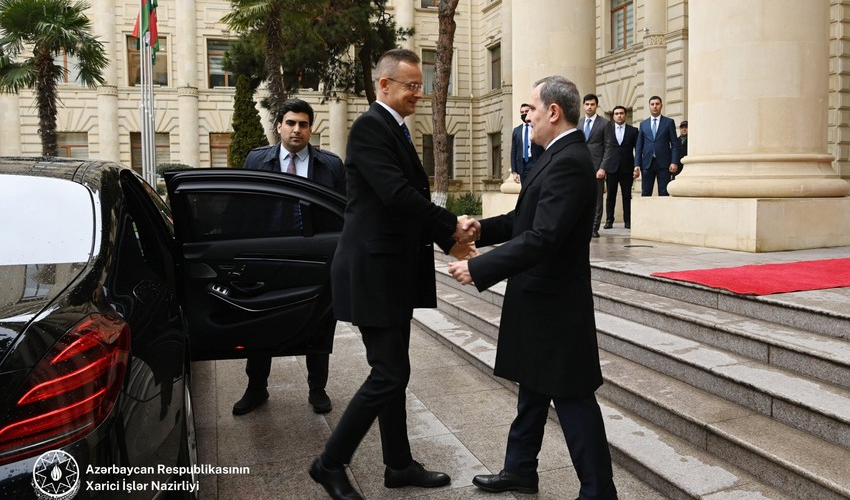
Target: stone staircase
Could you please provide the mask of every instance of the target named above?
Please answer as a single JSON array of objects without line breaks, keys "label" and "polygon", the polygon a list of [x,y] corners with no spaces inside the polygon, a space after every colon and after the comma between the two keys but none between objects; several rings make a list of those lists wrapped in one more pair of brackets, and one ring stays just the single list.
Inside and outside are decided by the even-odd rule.
[{"label": "stone staircase", "polygon": [[[810,307],[792,306],[775,301],[749,298],[707,288],[637,275],[597,265],[593,269],[593,284],[602,369],[605,382],[598,395],[614,460],[670,499],[742,500],[746,499],[805,500],[850,499],[850,318]],[[446,343],[483,371],[492,375],[504,282],[480,294],[472,287],[462,287],[447,274],[445,257],[437,255],[438,309],[417,310],[413,318],[423,329]]]}]

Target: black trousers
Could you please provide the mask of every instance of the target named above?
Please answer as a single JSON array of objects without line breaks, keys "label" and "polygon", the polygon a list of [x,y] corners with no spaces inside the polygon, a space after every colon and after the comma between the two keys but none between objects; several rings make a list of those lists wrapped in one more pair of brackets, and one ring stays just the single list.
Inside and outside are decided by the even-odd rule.
[{"label": "black trousers", "polygon": [[654,185],[657,180],[659,196],[668,196],[667,187],[671,177],[669,170],[669,165],[658,165],[657,161],[654,157],[647,169],[642,166],[641,173],[642,183],[641,196],[652,196],[654,189]]},{"label": "black trousers", "polygon": [[387,327],[359,327],[366,350],[366,357],[372,371],[351,400],[326,444],[322,459],[323,463],[333,465],[350,463],[354,452],[377,418],[379,424],[384,464],[394,469],[403,469],[410,465],[412,459],[406,425],[406,389],[410,376],[409,348],[410,334],[410,323],[401,326]]},{"label": "black trousers", "polygon": [[614,217],[618,187],[621,193],[622,200],[623,218],[625,223],[630,224],[630,212],[632,189],[634,180],[632,168],[622,169],[615,173],[609,173],[606,177],[607,188],[606,209],[606,221],[610,223],[614,223],[615,217]]},{"label": "black trousers", "polygon": [[504,469],[517,474],[527,476],[537,472],[537,457],[541,449],[545,424],[548,417],[549,403],[553,401],[576,473],[581,483],[579,500],[608,500],[616,497],[610,453],[601,412],[594,394],[581,399],[553,398],[520,385],[518,394],[517,415],[510,427]]},{"label": "black trousers", "polygon": [[594,216],[594,230],[598,231],[600,227],[601,219],[603,211],[603,204],[605,183],[605,179],[598,179],[597,177],[596,182],[597,192],[595,209]]},{"label": "black trousers", "polygon": [[[309,354],[305,356],[308,373],[308,385],[311,390],[325,389],[328,380],[329,364],[329,353],[320,353],[318,354]],[[272,358],[268,356],[252,357],[247,359],[246,368],[246,373],[249,379],[248,388],[257,390],[266,388],[271,368]]]}]

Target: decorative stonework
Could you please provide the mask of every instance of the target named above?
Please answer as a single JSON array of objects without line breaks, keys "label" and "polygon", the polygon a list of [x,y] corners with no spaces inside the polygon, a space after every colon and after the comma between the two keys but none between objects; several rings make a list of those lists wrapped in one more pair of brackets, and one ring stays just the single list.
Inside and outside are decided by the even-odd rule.
[{"label": "decorative stonework", "polygon": [[105,85],[97,87],[97,94],[100,95],[113,96],[117,96],[118,94],[117,86],[111,85]]},{"label": "decorative stonework", "polygon": [[185,96],[198,97],[198,87],[184,86],[182,87],[178,87],[178,96]]},{"label": "decorative stonework", "polygon": [[664,34],[651,34],[649,35],[645,35],[643,39],[644,43],[644,47],[648,48],[651,47],[662,47],[666,46],[666,39]]}]

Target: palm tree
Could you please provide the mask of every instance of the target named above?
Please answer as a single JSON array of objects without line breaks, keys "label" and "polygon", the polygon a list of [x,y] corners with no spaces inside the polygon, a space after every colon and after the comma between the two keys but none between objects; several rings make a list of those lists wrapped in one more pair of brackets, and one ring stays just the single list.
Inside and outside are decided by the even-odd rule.
[{"label": "palm tree", "polygon": [[[93,88],[104,83],[102,72],[109,63],[103,45],[91,34],[92,26],[85,13],[88,5],[81,1],[61,0],[0,0],[0,91],[16,93],[23,88],[32,88],[35,92],[39,121],[39,133],[42,143],[42,155],[55,156],[57,151],[56,136],[56,126],[58,103],[57,84],[65,78],[67,70],[55,62],[55,57],[63,53],[78,60],[78,65],[74,68],[79,74],[79,79],[84,85]],[[33,55],[18,59],[25,49],[30,50]]]}]

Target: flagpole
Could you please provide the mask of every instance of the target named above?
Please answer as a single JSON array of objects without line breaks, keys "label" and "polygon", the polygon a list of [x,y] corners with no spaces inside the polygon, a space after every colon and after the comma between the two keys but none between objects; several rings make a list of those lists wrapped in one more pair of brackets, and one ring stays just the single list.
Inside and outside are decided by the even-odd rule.
[{"label": "flagpole", "polygon": [[140,78],[141,76],[140,101],[141,149],[142,167],[142,176],[152,186],[156,186],[155,143],[155,122],[153,92],[152,49],[150,42],[150,26],[143,26],[142,20],[146,19],[144,9],[148,7],[145,0],[140,0],[139,20]]}]

